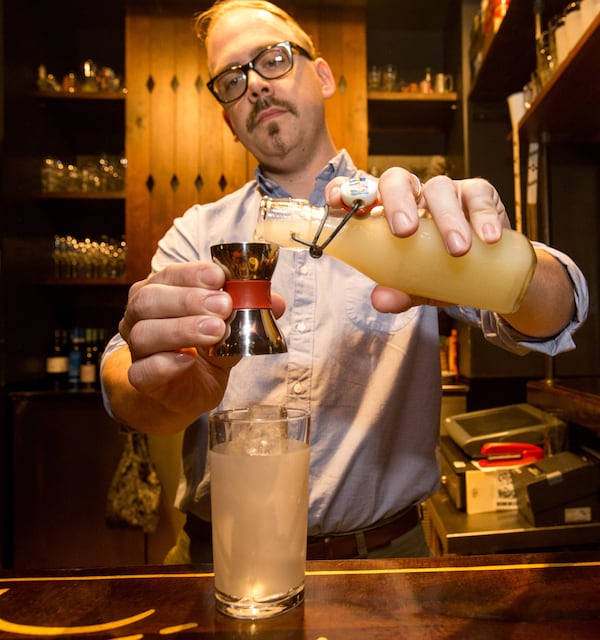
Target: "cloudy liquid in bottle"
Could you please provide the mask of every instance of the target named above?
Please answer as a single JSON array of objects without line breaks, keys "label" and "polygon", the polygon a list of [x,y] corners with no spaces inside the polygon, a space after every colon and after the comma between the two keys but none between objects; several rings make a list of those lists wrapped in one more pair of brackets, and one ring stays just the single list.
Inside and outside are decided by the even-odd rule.
[{"label": "cloudy liquid in bottle", "polygon": [[[441,236],[433,220],[421,217],[417,232],[406,238],[398,238],[391,233],[381,207],[375,207],[368,216],[350,219],[323,252],[342,261],[358,270],[379,284],[395,288],[414,296],[504,313],[512,313],[518,309],[530,283],[535,268],[536,258],[532,245],[524,235],[512,230],[504,230],[501,239],[495,244],[486,244],[473,233],[471,250],[466,254],[457,258],[448,254]],[[275,199],[263,197],[256,233],[258,239],[276,243],[283,247],[303,248],[293,237],[311,243],[322,220],[326,216],[320,242],[326,239],[339,224],[341,217],[328,216],[325,207],[315,207],[305,200],[293,199]]]}]

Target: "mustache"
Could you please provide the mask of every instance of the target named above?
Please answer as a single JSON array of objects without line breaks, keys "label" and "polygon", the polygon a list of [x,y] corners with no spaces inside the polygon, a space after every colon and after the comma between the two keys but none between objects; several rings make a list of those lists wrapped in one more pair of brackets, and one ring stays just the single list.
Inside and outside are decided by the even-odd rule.
[{"label": "mustache", "polygon": [[273,106],[279,107],[284,109],[298,118],[298,111],[295,105],[288,101],[279,99],[272,97],[265,97],[258,99],[247,119],[246,126],[248,132],[250,133],[257,127],[257,120],[261,112]]}]

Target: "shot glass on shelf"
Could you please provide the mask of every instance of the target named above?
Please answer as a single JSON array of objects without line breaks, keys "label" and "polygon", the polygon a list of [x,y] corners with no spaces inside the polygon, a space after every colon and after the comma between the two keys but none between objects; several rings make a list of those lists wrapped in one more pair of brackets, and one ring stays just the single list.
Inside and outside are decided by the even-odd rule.
[{"label": "shot glass on shelf", "polygon": [[60,159],[49,155],[42,159],[40,171],[41,189],[42,192],[56,192],[64,190],[65,186],[65,165]]},{"label": "shot glass on shelf", "polygon": [[367,76],[367,86],[368,90],[372,91],[376,91],[382,88],[382,68],[376,65],[372,65],[368,67]]}]

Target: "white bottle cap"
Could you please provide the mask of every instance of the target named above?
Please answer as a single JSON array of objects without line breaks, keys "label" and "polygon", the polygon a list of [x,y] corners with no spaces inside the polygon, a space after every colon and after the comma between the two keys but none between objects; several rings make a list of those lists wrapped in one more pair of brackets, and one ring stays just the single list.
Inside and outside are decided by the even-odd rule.
[{"label": "white bottle cap", "polygon": [[357,202],[361,204],[359,211],[366,211],[376,204],[378,183],[377,181],[366,177],[357,178],[351,179],[341,185],[341,194],[343,203],[349,208],[352,208]]}]

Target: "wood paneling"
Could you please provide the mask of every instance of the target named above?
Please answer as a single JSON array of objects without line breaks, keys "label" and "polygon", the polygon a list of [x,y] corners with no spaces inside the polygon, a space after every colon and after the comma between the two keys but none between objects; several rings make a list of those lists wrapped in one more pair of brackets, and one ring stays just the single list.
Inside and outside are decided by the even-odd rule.
[{"label": "wood paneling", "polygon": [[366,54],[366,35],[364,13],[360,8],[345,8],[342,21],[338,10],[332,9],[320,12],[321,18],[319,25],[319,44],[322,55],[330,64],[337,82],[337,92],[327,103],[327,120],[335,143],[338,148],[344,147],[348,150],[358,168],[367,169],[367,137]]},{"label": "wood paneling", "polygon": [[151,20],[149,16],[129,14],[126,18],[126,64],[126,73],[128,92],[126,106],[126,155],[128,162],[126,188],[127,192],[126,207],[126,234],[129,249],[127,259],[127,275],[130,280],[139,279],[147,273],[151,256],[155,248],[151,246],[150,223],[150,194],[145,185],[147,178],[151,174],[150,133],[150,93],[146,90],[147,72],[147,64],[151,51]]},{"label": "wood paneling", "polygon": [[222,120],[221,111],[205,86],[209,78],[204,52],[193,31],[192,16],[159,12],[147,14],[144,8],[131,9],[127,18],[127,73],[129,88],[127,107],[127,155],[131,170],[128,175],[127,194],[128,237],[130,245],[129,280],[145,276],[158,241],[178,216],[195,203],[213,201],[243,185],[251,176],[250,163],[246,150],[234,141],[231,133]]}]

